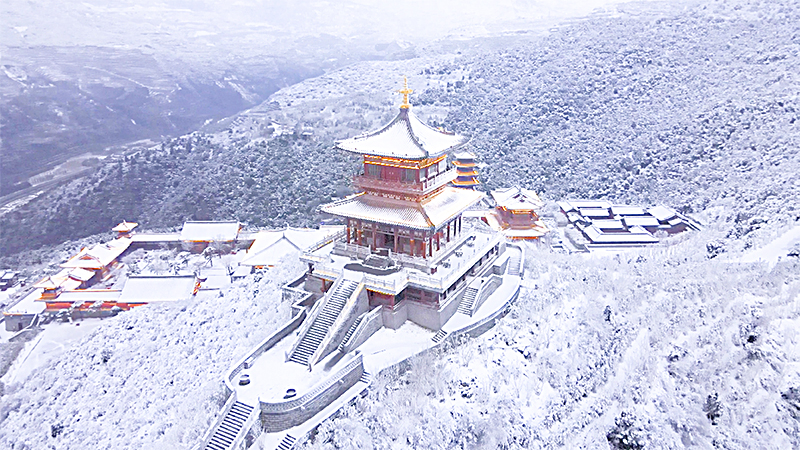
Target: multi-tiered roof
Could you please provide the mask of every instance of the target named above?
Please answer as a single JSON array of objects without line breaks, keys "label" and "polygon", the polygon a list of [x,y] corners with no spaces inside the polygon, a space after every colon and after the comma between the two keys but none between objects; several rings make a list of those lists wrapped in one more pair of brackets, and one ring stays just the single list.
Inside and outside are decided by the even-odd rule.
[{"label": "multi-tiered roof", "polygon": [[414,115],[408,102],[408,94],[412,92],[406,85],[400,92],[404,94],[404,101],[397,116],[389,123],[378,130],[336,142],[337,148],[363,156],[364,174],[355,177],[354,182],[362,192],[322,207],[324,212],[340,217],[434,232],[460,214],[483,197],[483,193],[454,188],[448,184],[456,178],[456,171],[447,166],[447,154],[463,146],[468,142],[468,138],[427,125]]}]

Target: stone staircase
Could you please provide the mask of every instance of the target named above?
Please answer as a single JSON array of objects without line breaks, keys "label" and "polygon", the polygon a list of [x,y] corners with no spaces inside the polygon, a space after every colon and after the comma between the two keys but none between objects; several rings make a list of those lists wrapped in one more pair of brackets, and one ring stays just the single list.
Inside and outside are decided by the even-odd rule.
[{"label": "stone staircase", "polygon": [[508,270],[507,272],[509,275],[518,276],[520,275],[520,251],[513,251],[513,253],[509,260],[508,265]]},{"label": "stone staircase", "polygon": [[276,450],[289,450],[294,447],[294,445],[297,440],[296,438],[292,436],[287,434],[281,441],[278,446]]},{"label": "stone staircase", "polygon": [[371,380],[371,373],[370,375],[367,371],[363,371],[359,381],[364,383],[369,384]]},{"label": "stone staircase", "polygon": [[300,342],[295,349],[288,360],[307,366],[310,359],[315,352],[333,324],[341,312],[344,306],[351,295],[358,287],[359,283],[351,280],[343,280],[336,287],[334,291],[327,296],[326,302],[313,321],[310,327],[302,337]]},{"label": "stone staircase", "polygon": [[432,341],[437,344],[443,340],[447,337],[448,333],[442,330],[440,330],[433,336]]},{"label": "stone staircase", "polygon": [[364,316],[365,315],[360,315],[356,320],[349,329],[345,335],[341,343],[338,347],[339,351],[343,352],[350,339],[355,331],[358,327]]},{"label": "stone staircase", "polygon": [[236,401],[217,428],[205,448],[205,450],[227,450],[231,449],[239,434],[248,431],[242,428],[253,410],[252,406]]},{"label": "stone staircase", "polygon": [[472,314],[472,308],[478,292],[478,289],[471,287],[467,287],[462,298],[458,308],[457,312],[460,313],[471,316]]}]

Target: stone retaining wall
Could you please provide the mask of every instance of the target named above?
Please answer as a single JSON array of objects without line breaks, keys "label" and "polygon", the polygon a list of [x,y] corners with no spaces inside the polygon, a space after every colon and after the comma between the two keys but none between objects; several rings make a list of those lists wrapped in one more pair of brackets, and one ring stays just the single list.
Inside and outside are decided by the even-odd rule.
[{"label": "stone retaining wall", "polygon": [[329,377],[319,384],[309,392],[301,397],[278,403],[272,403],[260,402],[262,427],[265,432],[278,432],[299,425],[303,423],[321,411],[359,381],[364,371],[363,364],[363,357],[359,354],[354,360],[337,373]]}]

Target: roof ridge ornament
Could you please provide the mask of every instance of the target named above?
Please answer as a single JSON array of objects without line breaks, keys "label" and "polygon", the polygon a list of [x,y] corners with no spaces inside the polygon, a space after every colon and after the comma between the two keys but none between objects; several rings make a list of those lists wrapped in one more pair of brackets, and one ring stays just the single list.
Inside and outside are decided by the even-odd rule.
[{"label": "roof ridge ornament", "polygon": [[408,77],[404,76],[404,88],[396,91],[397,92],[403,94],[403,102],[400,107],[402,109],[409,109],[411,106],[409,102],[409,94],[414,92],[408,86],[407,78]]}]

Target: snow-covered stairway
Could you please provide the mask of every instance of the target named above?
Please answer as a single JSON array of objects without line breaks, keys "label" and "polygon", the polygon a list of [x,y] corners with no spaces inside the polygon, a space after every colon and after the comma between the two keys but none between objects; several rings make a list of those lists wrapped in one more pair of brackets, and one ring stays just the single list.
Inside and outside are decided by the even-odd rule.
[{"label": "snow-covered stairway", "polygon": [[349,329],[345,335],[341,343],[338,347],[340,351],[344,352],[344,350],[350,339],[355,331],[358,327],[360,323],[364,316],[363,315],[358,317],[351,327]]},{"label": "snow-covered stairway", "polygon": [[509,250],[512,251],[508,264],[508,269],[507,271],[509,275],[520,276],[520,252],[517,250]]},{"label": "snow-covered stairway", "polygon": [[316,316],[312,318],[313,322],[301,339],[288,360],[304,365],[308,365],[309,360],[316,351],[320,344],[327,334],[331,326],[338,317],[347,301],[359,285],[359,282],[343,279],[336,287],[333,293],[329,292],[324,300],[325,304]]},{"label": "snow-covered stairway", "polygon": [[463,297],[459,305],[457,312],[460,313],[471,316],[472,314],[472,307],[479,290],[473,287],[468,287],[464,293]]},{"label": "snow-covered stairway", "polygon": [[223,420],[217,427],[204,450],[229,450],[242,441],[241,436],[248,431],[245,426],[253,411],[254,407],[238,401],[236,401]]},{"label": "snow-covered stairway", "polygon": [[287,434],[280,442],[277,448],[277,450],[289,450],[293,448],[295,443],[297,440],[296,438],[292,436]]},{"label": "snow-covered stairway", "polygon": [[448,333],[443,330],[440,330],[433,336],[432,341],[437,344],[443,340],[447,337]]}]

